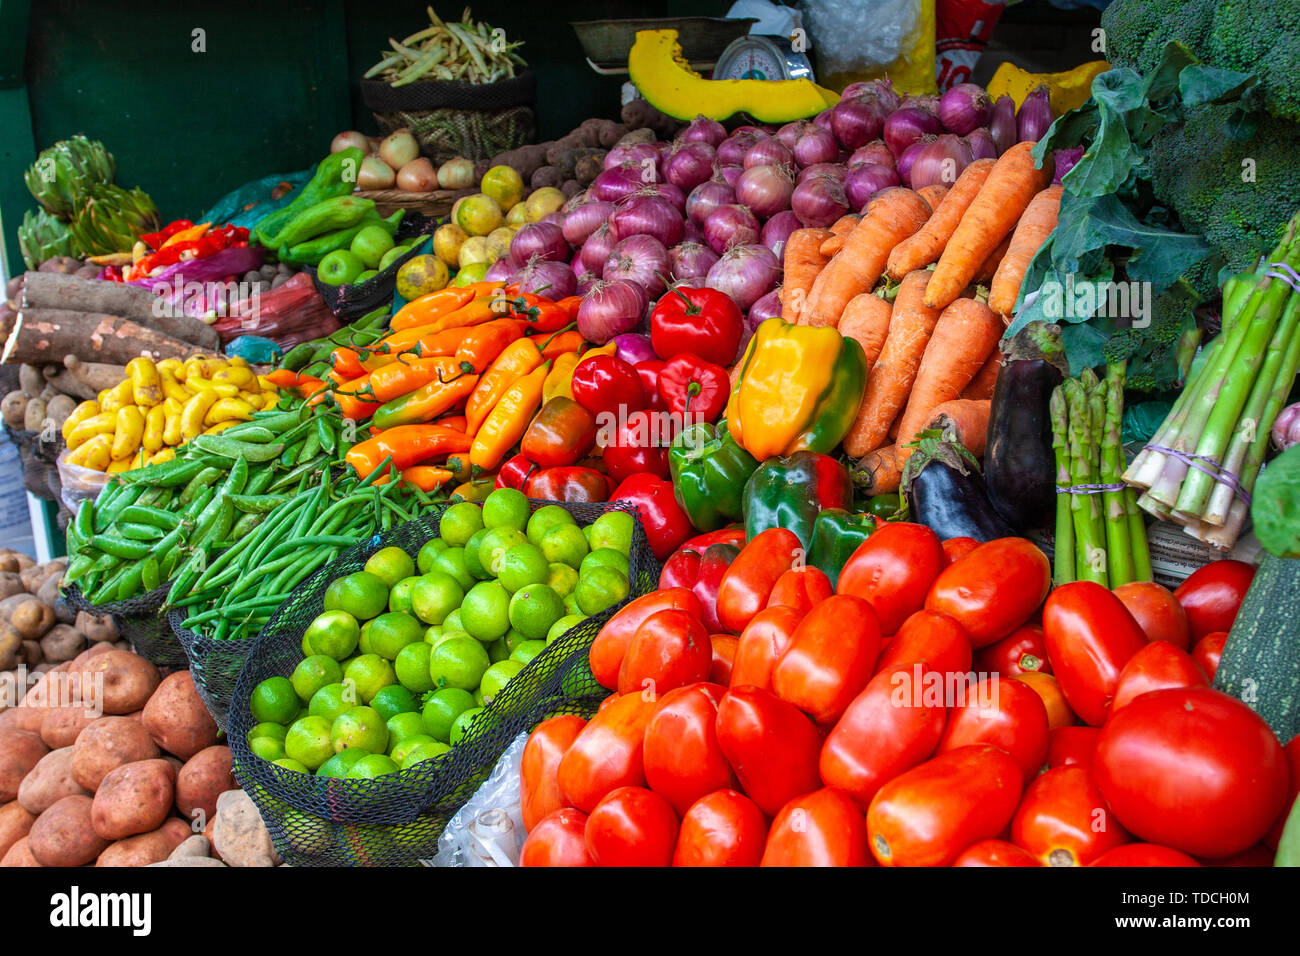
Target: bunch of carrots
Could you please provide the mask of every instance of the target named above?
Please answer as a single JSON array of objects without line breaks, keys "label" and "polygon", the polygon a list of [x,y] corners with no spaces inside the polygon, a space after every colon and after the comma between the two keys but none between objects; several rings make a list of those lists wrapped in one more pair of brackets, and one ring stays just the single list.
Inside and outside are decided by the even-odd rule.
[{"label": "bunch of carrots", "polygon": [[862,345],[868,364],[867,387],[855,422],[843,443],[846,453],[857,459],[871,494],[895,491],[913,442],[926,427],[944,426],[977,457],[983,453],[991,397],[1001,358],[997,344],[1008,324],[1030,261],[1056,225],[1062,187],[1050,185],[1052,168],[1036,169],[1029,141],[1008,149],[1000,158],[973,161],[949,187],[895,188],[876,193],[861,216],[846,216],[828,229],[796,229],[785,247],[782,310],[786,321],[833,328]]}]

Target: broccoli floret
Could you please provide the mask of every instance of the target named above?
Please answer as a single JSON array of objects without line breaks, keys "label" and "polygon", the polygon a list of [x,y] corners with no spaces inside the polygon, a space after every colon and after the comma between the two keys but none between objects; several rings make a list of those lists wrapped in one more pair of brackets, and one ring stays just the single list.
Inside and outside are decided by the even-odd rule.
[{"label": "broccoli floret", "polygon": [[1199,297],[1180,282],[1168,290],[1155,296],[1152,302],[1151,326],[1142,329],[1118,328],[1111,331],[1102,351],[1107,363],[1128,362],[1126,383],[1129,388],[1141,391],[1159,391],[1171,387],[1177,379],[1177,353],[1181,337],[1194,321],[1193,309]]}]

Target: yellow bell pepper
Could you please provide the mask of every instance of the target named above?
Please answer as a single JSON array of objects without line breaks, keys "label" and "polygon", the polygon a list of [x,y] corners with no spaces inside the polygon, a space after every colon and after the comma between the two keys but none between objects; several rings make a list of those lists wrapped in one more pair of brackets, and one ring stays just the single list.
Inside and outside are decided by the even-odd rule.
[{"label": "yellow bell pepper", "polygon": [[1092,81],[1095,77],[1111,68],[1107,61],[1099,60],[1084,63],[1070,70],[1051,74],[1040,74],[1030,73],[1009,62],[1004,62],[997,70],[988,84],[987,91],[991,99],[995,100],[1004,95],[1010,96],[1018,109],[1028,95],[1041,84],[1048,88],[1053,117],[1058,117],[1064,113],[1081,106],[1090,97]]}]

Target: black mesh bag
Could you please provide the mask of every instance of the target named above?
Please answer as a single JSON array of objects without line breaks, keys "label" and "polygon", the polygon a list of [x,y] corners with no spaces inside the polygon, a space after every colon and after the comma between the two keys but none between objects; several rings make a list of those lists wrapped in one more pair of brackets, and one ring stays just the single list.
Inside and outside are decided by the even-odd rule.
[{"label": "black mesh bag", "polygon": [[168,614],[169,627],[187,660],[197,693],[222,731],[227,731],[228,714],[237,679],[244,662],[257,638],[216,640],[185,628],[183,623],[188,615],[187,609],[172,609]]},{"label": "black mesh bag", "polygon": [[41,441],[41,432],[15,429],[5,423],[3,427],[9,438],[18,450],[25,487],[33,496],[48,501],[58,501],[61,485],[57,470],[57,456],[64,446],[61,438],[53,442]]},{"label": "black mesh bag", "polygon": [[[319,280],[316,268],[309,266],[303,267],[311,276],[317,290],[337,318],[346,324],[391,303],[394,295],[397,270],[409,259],[418,254],[421,245],[417,244],[414,248],[361,285],[334,286]],[[395,239],[400,242],[412,237],[431,234],[440,221],[408,210],[398,227]]]},{"label": "black mesh bag", "polygon": [[[473,721],[466,737],[444,756],[370,781],[321,778],[282,768],[251,754],[246,736],[255,723],[246,703],[257,684],[273,675],[289,676],[302,657],[301,640],[306,627],[322,611],[325,588],[337,577],[361,569],[369,556],[381,548],[398,545],[414,557],[424,543],[436,535],[442,508],[414,522],[363,542],[315,574],[272,618],[256,639],[237,681],[228,729],[236,777],[257,805],[281,855],[293,865],[416,865],[435,857],[438,838],[452,815],[473,795],[512,740],[546,718],[562,713],[592,714],[608,692],[593,679],[588,662],[588,650],[601,627],[623,604],[592,617],[550,644],[519,672]],[[659,568],[633,508],[623,503],[573,504],[533,500],[532,505],[561,504],[582,526],[615,508],[633,513],[635,525],[630,560],[630,601],[656,588]]]},{"label": "black mesh bag", "polygon": [[93,606],[75,583],[64,588],[64,596],[70,608],[75,611],[85,611],[94,615],[111,615],[122,638],[126,639],[139,655],[167,670],[181,670],[189,666],[187,656],[178,640],[162,607],[171,586],[169,581],[151,591],[123,601]]}]

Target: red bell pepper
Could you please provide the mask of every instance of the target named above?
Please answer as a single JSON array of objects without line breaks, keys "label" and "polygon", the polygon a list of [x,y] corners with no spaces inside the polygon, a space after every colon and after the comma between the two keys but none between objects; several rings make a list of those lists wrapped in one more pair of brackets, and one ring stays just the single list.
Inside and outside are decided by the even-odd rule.
[{"label": "red bell pepper", "polygon": [[725,368],[690,354],[681,354],[668,361],[658,376],[659,393],[668,411],[681,416],[686,423],[715,422],[725,410],[730,394],[730,378]]},{"label": "red bell pepper", "polygon": [[742,312],[729,295],[716,289],[673,287],[656,305],[650,316],[651,343],[657,355],[666,360],[683,353],[690,353],[706,361],[725,366],[735,361],[744,323]]},{"label": "red bell pepper", "polygon": [[190,220],[180,219],[169,223],[160,230],[153,233],[141,234],[139,238],[147,244],[150,248],[157,249],[168,239],[177,233],[193,227],[194,223]]},{"label": "red bell pepper", "polygon": [[699,600],[701,608],[700,620],[712,634],[725,631],[717,616],[717,597],[718,587],[727,569],[741,550],[735,544],[720,543],[709,546],[702,552],[680,549],[673,554],[665,565],[659,581],[659,587],[688,587]]},{"label": "red bell pepper", "polygon": [[666,411],[667,407],[658,389],[659,376],[667,363],[659,359],[651,359],[637,363],[634,367],[639,376],[648,399],[647,409],[653,412]]},{"label": "red bell pepper", "polygon": [[645,410],[632,413],[623,419],[615,431],[612,441],[605,445],[602,456],[609,475],[617,483],[632,475],[640,473],[652,474],[662,479],[669,479],[670,473],[667,436],[656,435],[653,425],[656,419]]},{"label": "red bell pepper", "polygon": [[647,407],[647,398],[639,375],[629,363],[612,355],[596,355],[579,363],[572,374],[571,388],[574,399],[599,419],[602,413],[608,413],[620,419]]},{"label": "red bell pepper", "polygon": [[726,543],[741,548],[745,543],[745,534],[742,528],[730,528],[700,534],[687,540],[666,560],[662,568],[658,587],[663,588],[680,586],[691,587],[698,575],[701,556],[706,549],[714,544]]},{"label": "red bell pepper", "polygon": [[500,466],[496,478],[495,487],[521,490],[529,478],[538,470],[539,466],[526,455],[521,453],[512,457]]},{"label": "red bell pepper", "polygon": [[525,482],[522,488],[527,497],[575,503],[608,501],[612,484],[608,476],[591,468],[576,466],[557,466],[536,471]]},{"label": "red bell pepper", "polygon": [[573,400],[558,394],[547,401],[525,432],[520,446],[523,453],[543,467],[571,465],[583,458],[595,445],[597,434],[596,420],[589,411]]},{"label": "red bell pepper", "polygon": [[665,560],[693,531],[688,517],[675,498],[672,482],[650,474],[636,474],[628,477],[619,484],[609,500],[616,501],[624,500],[636,505],[651,548],[659,560]]}]

